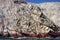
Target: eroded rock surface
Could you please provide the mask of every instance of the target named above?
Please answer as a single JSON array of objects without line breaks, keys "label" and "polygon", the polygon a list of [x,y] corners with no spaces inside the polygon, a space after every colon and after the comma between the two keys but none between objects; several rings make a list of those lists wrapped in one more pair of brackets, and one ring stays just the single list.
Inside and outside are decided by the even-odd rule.
[{"label": "eroded rock surface", "polygon": [[44,3],[40,4],[40,7],[46,16],[48,16],[48,18],[50,18],[54,23],[60,27],[60,2],[50,2],[52,3],[48,2],[46,3]]},{"label": "eroded rock surface", "polygon": [[[6,0],[8,1],[0,0],[0,2],[6,2],[1,4],[3,5],[0,5],[0,19],[1,17],[0,22],[0,32],[4,33],[3,34],[3,36],[10,34],[11,36],[15,36],[16,37],[18,35],[22,36],[21,35],[21,33],[25,34],[23,33],[28,34],[30,35],[28,36],[33,36],[29,34],[33,34],[35,37],[37,35],[41,33],[49,33],[47,32],[54,31],[52,32],[57,31],[58,31],[58,29],[59,27],[53,23],[50,19],[49,17],[48,19],[48,15],[47,17],[38,6],[33,4],[22,2],[21,3],[21,4],[17,2],[16,4],[13,0],[8,0],[10,1]],[[17,35],[16,36],[16,34],[17,34]],[[45,35],[46,35],[47,34],[45,34]],[[23,36],[24,36],[24,35],[23,34]],[[42,36],[43,36],[43,35],[42,34]],[[35,35],[35,34],[36,34],[36,35]]]}]

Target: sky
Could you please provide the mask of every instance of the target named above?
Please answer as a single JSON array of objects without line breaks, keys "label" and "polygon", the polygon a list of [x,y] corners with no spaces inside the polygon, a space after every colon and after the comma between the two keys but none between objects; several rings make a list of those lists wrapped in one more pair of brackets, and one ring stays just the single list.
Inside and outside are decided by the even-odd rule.
[{"label": "sky", "polygon": [[60,0],[26,0],[27,2],[36,3],[48,2],[60,2]]}]

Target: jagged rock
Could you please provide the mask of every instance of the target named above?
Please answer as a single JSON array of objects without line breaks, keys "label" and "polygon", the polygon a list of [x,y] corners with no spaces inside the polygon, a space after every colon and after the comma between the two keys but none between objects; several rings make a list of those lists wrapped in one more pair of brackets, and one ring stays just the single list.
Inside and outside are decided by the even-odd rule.
[{"label": "jagged rock", "polygon": [[42,10],[45,15],[49,18],[51,19],[49,20],[51,20],[57,25],[60,27],[60,9],[59,11],[60,7],[60,2],[50,2],[52,3],[48,2],[46,3],[39,4],[39,6]]},{"label": "jagged rock", "polygon": [[[1,24],[0,24],[1,26],[0,27],[1,29],[0,29],[0,32],[2,32],[4,37],[6,34],[8,34],[9,32],[10,36],[14,36],[14,37],[17,37],[20,34],[20,37],[22,35],[22,36],[25,36],[28,35],[29,37],[36,37],[39,36],[40,32],[42,37],[45,37],[45,35],[47,36],[47,33],[49,33],[51,30],[53,33],[54,31],[58,31],[58,29],[59,27],[53,23],[47,16],[46,17],[44,13],[41,10],[37,5],[31,4],[30,3],[27,3],[27,4],[23,3],[22,4],[16,3],[13,0],[9,0],[9,1],[6,0],[5,2],[7,2],[7,4],[5,3],[6,5],[2,4],[3,6],[1,6],[1,8],[0,8],[0,16],[2,16],[0,20],[1,20]],[[46,34],[44,34],[44,35],[42,33],[46,33]],[[4,0],[3,1],[1,0],[2,2],[4,2]],[[20,2],[20,1],[17,1]],[[10,2],[8,3],[8,2]],[[43,36],[42,35],[43,35]]]}]

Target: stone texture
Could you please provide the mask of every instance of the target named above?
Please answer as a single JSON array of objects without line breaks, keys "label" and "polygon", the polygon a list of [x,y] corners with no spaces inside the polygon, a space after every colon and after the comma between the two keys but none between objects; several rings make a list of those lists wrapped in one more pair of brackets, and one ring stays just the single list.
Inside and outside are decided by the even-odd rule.
[{"label": "stone texture", "polygon": [[50,2],[52,3],[48,2],[46,3],[39,4],[40,7],[45,15],[49,18],[51,19],[49,20],[51,20],[57,25],[60,27],[60,2]]},{"label": "stone texture", "polygon": [[[55,23],[52,22],[48,16],[45,16],[44,12],[42,12],[41,8],[36,5],[29,3],[21,2],[21,4],[17,2],[16,4],[13,0],[5,0],[7,1],[3,0],[0,0],[0,2],[2,2],[4,3],[1,3],[0,8],[0,19],[1,17],[0,22],[1,22],[0,27],[0,33],[1,31],[4,35],[3,36],[5,36],[5,34],[8,34],[9,32],[10,36],[14,36],[15,37],[19,35],[21,33],[23,33],[19,36],[23,35],[24,37],[25,35],[22,34],[26,34],[27,36],[27,34],[31,37],[33,37],[41,33],[49,33],[47,32],[54,31],[52,32],[57,31],[58,31],[58,27],[59,28],[56,24],[55,26]],[[40,35],[43,37],[45,36]],[[46,35],[47,34],[45,34],[45,35]]]}]

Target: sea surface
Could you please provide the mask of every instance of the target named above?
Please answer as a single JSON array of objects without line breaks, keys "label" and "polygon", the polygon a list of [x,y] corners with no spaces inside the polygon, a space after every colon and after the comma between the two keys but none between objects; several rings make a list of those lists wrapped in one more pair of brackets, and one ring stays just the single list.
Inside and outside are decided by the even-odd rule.
[{"label": "sea surface", "polygon": [[5,37],[0,37],[0,40],[60,40],[60,37],[54,38],[17,38]]}]

